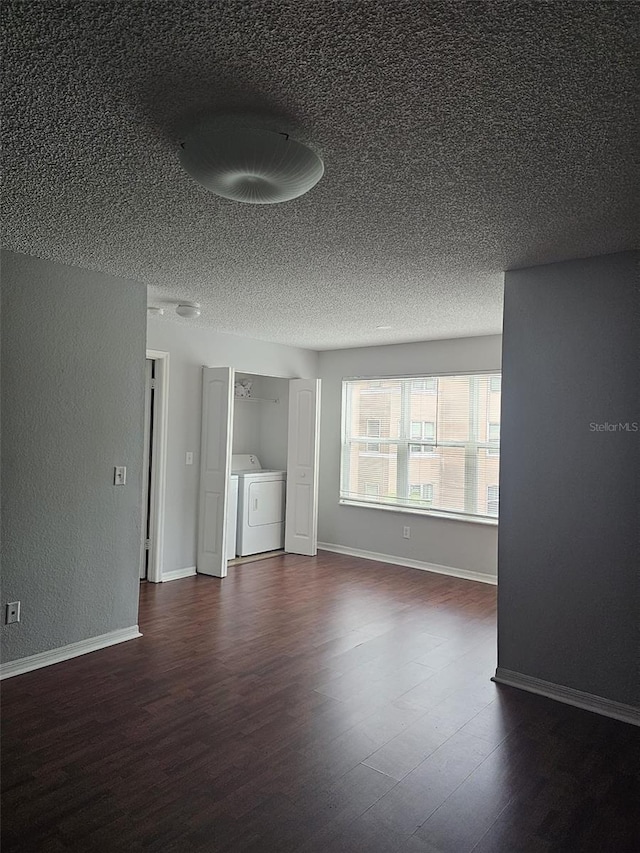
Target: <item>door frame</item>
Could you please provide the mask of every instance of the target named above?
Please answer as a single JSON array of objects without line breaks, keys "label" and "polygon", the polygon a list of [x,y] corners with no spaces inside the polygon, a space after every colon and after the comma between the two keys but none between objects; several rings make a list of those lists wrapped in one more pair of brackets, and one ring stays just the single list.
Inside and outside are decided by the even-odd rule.
[{"label": "door frame", "polygon": [[[273,373],[264,374],[249,370],[241,370],[230,366],[212,367],[204,365],[202,376],[202,416],[200,466],[200,483],[198,497],[198,541],[197,573],[219,578],[227,577],[226,537],[228,502],[228,488],[233,448],[233,420],[235,407],[234,382],[237,373],[287,380],[289,389],[288,403],[287,496],[291,496],[290,489],[292,472],[291,439],[291,408],[293,404],[292,388],[296,381],[310,386],[306,389],[299,389],[312,392],[314,402],[314,412],[312,420],[314,430],[311,456],[313,465],[313,500],[314,514],[311,525],[310,545],[306,544],[303,551],[292,541],[287,542],[287,520],[291,518],[289,510],[285,515],[285,552],[314,556],[317,552],[318,502],[321,380],[278,375]],[[208,380],[219,383],[226,382],[227,406],[219,406],[226,416],[226,429],[212,439],[212,446],[215,452],[211,468],[207,468],[209,455],[209,415]],[[209,511],[205,504],[206,476],[218,477],[224,466],[226,487],[216,479],[209,492],[212,498]],[[205,532],[213,529],[214,535],[210,536],[211,548],[205,550]],[[220,377],[207,376],[206,371],[219,371]],[[308,477],[308,468],[300,477]],[[300,469],[300,460],[297,460],[296,470]],[[208,558],[207,572],[203,567]],[[302,485],[306,486],[309,480],[305,479]],[[222,503],[222,513],[217,506]],[[224,417],[218,423],[223,424]]]},{"label": "door frame", "polygon": [[150,466],[152,462],[152,454],[151,442],[153,413],[152,408],[153,390],[155,362],[147,358],[145,362],[144,424],[143,437],[143,454],[142,503],[142,534],[140,543],[139,576],[140,581],[147,579],[148,565],[148,557],[146,543],[146,537],[149,525],[150,480],[151,474]]},{"label": "door frame", "polygon": [[154,427],[151,452],[152,456],[150,516],[150,544],[147,575],[147,581],[159,584],[163,579],[166,475],[167,444],[168,432],[169,370],[169,352],[146,349],[146,358],[155,361]]}]

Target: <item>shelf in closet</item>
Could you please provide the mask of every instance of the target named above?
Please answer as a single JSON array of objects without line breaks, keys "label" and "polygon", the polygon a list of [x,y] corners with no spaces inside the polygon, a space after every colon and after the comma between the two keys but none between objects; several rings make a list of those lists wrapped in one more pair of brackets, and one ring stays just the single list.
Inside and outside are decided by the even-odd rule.
[{"label": "shelf in closet", "polygon": [[271,399],[273,398],[246,397],[236,396],[234,394],[234,400],[242,402],[249,402],[266,403],[279,404],[280,401],[279,398]]}]

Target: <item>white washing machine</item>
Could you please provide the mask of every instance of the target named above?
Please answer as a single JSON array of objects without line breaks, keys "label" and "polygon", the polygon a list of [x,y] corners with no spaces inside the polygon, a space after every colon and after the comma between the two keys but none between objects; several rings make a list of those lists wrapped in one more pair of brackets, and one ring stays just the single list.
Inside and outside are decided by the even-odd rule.
[{"label": "white washing machine", "polygon": [[236,552],[239,557],[284,548],[284,538],[286,472],[282,471],[263,469],[256,454],[237,454],[232,456],[232,474],[238,474],[238,503]]}]

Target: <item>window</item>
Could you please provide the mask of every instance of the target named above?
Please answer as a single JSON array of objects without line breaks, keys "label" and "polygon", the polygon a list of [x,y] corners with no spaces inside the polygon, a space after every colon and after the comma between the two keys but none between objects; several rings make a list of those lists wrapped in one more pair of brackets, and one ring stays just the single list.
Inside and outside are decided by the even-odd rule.
[{"label": "window", "polygon": [[424,484],[413,484],[409,486],[409,495],[412,500],[420,500],[432,503],[434,490],[433,483],[426,483]]},{"label": "window", "polygon": [[[380,437],[381,433],[381,419],[367,419],[366,424],[366,436]],[[377,442],[370,442],[366,444],[366,452],[380,452],[380,444]]]},{"label": "window", "polygon": [[411,385],[413,391],[424,391],[434,393],[437,391],[437,378],[433,377],[429,377],[412,380]]},{"label": "window", "polygon": [[487,456],[499,456],[500,452],[499,448],[500,432],[500,424],[495,422],[488,422],[487,437],[490,446],[487,449]]},{"label": "window", "polygon": [[423,444],[411,444],[409,448],[411,454],[420,453],[435,453],[435,448],[434,444],[435,440],[435,422],[429,421],[412,421],[410,427],[410,436],[412,440],[415,439],[429,443]]},{"label": "window", "polygon": [[499,513],[499,487],[496,485],[489,485],[487,488],[487,513],[488,515],[497,517]]},{"label": "window", "polygon": [[411,438],[433,442],[435,438],[435,423],[430,421],[411,421]]},{"label": "window", "polygon": [[[488,489],[498,482],[500,434],[500,394],[494,390],[496,376],[492,374],[419,377],[343,380],[342,445],[340,499],[343,503],[371,503],[374,496],[377,505],[480,519],[498,518],[498,497]],[[370,382],[374,382],[377,393],[370,395]],[[428,389],[435,389],[428,395],[422,393]]]},{"label": "window", "polygon": [[490,377],[490,392],[501,392],[501,375],[495,374]]}]

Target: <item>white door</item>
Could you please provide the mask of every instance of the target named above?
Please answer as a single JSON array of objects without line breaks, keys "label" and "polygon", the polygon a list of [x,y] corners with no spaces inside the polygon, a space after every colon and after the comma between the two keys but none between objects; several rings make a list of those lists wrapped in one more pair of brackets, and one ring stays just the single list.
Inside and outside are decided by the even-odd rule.
[{"label": "white door", "polygon": [[234,370],[230,368],[211,368],[203,367],[201,457],[197,568],[197,572],[224,578],[227,573],[227,528],[226,523],[231,456],[232,422],[232,393],[234,381]]},{"label": "white door", "polygon": [[304,555],[315,556],[317,552],[317,522],[320,400],[320,379],[293,379],[289,385],[289,416],[285,532],[285,551]]}]

